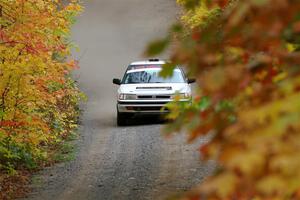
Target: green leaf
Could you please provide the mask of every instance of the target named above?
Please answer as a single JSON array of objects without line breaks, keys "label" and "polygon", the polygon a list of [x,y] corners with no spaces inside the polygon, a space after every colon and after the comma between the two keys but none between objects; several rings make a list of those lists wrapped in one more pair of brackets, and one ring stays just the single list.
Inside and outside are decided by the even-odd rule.
[{"label": "green leaf", "polygon": [[218,104],[217,104],[215,109],[217,113],[218,112],[225,110],[230,111],[232,111],[234,109],[234,105],[231,101],[225,100],[220,101]]},{"label": "green leaf", "polygon": [[0,112],[0,118],[3,118],[5,114],[1,109]]},{"label": "green leaf", "polygon": [[211,104],[211,101],[209,97],[205,96],[206,97],[202,97],[200,101],[197,105],[197,109],[201,110],[202,111],[206,110]]},{"label": "green leaf", "polygon": [[168,46],[170,42],[168,38],[164,39],[158,40],[152,42],[152,44],[151,42],[146,50],[146,55],[149,56],[154,56],[162,53]]},{"label": "green leaf", "polygon": [[186,0],[183,2],[183,6],[187,9],[193,9],[198,6],[200,5],[201,1],[199,0]]},{"label": "green leaf", "polygon": [[173,74],[174,70],[176,66],[176,64],[172,63],[166,63],[163,67],[163,69],[161,70],[159,75],[164,78],[171,77]]},{"label": "green leaf", "polygon": [[171,28],[171,32],[175,33],[179,33],[183,31],[183,28],[181,24],[178,23],[174,24]]}]

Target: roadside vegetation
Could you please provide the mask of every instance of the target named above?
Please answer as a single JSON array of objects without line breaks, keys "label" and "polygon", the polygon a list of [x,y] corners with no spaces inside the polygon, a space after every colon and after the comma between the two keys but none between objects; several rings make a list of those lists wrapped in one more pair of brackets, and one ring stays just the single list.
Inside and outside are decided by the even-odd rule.
[{"label": "roadside vegetation", "polygon": [[71,75],[72,71],[78,67],[77,62],[69,58],[71,50],[74,46],[70,40],[70,30],[75,18],[82,9],[76,0],[65,1],[55,0],[1,0],[0,5],[0,199],[12,199],[22,194],[22,187],[28,180],[29,172],[56,161],[64,159],[59,155],[71,149],[65,142],[73,137],[77,127],[79,112],[79,101],[83,97]]},{"label": "roadside vegetation", "polygon": [[169,116],[175,122],[165,127],[166,134],[173,134],[182,130],[187,130],[189,143],[202,136],[210,134],[212,138],[210,142],[200,148],[202,158],[207,160],[212,159],[219,163],[219,167],[213,175],[205,180],[191,192],[177,199],[212,199],[216,200],[235,199],[252,199],[263,200],[278,199],[283,200],[300,199],[300,89],[300,56],[299,52],[300,38],[300,0],[217,0],[213,1],[201,0],[177,0],[184,10],[183,15],[177,24],[171,27],[170,34],[165,38],[150,44],[146,54],[150,56],[155,56],[170,47],[172,51],[171,60],[173,64],[167,64],[160,75],[165,76],[170,75],[175,65],[185,65],[190,77],[196,77],[199,85],[196,96],[192,105],[178,103],[169,105],[172,112]]}]

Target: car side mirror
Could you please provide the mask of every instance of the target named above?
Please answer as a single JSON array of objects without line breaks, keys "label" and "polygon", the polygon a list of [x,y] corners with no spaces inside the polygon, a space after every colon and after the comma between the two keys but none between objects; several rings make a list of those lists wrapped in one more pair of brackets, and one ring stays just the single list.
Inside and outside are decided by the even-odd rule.
[{"label": "car side mirror", "polygon": [[196,81],[197,80],[193,78],[189,78],[188,80],[188,84],[195,83]]},{"label": "car side mirror", "polygon": [[113,79],[113,84],[120,85],[121,85],[121,80],[119,79]]}]

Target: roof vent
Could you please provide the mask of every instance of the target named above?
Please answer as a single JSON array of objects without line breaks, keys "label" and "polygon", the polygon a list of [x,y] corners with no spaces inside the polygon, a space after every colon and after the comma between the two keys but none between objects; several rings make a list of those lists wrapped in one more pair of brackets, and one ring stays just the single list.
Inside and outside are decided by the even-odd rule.
[{"label": "roof vent", "polygon": [[160,60],[156,58],[153,58],[148,60],[151,62],[158,62]]}]

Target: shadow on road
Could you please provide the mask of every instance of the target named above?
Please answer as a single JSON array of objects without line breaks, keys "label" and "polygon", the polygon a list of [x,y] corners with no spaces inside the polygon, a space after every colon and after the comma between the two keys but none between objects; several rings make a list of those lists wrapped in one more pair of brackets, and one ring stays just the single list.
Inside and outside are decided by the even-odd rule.
[{"label": "shadow on road", "polygon": [[[122,127],[131,127],[138,126],[157,125],[162,125],[168,123],[170,123],[169,122],[161,117],[155,116],[141,116],[137,117],[134,117],[127,120],[127,124],[124,126],[119,126]],[[102,129],[105,128],[113,128],[118,127],[117,124],[117,120],[116,116],[110,116],[105,118],[104,118],[91,120],[91,123],[95,125],[97,127]]]},{"label": "shadow on road", "polygon": [[[134,117],[127,120],[127,125],[123,127],[137,126],[152,125],[162,124],[166,124],[167,122],[168,121],[162,118],[164,117],[156,116],[140,116],[138,117]],[[116,123],[115,124],[116,126]]]}]

